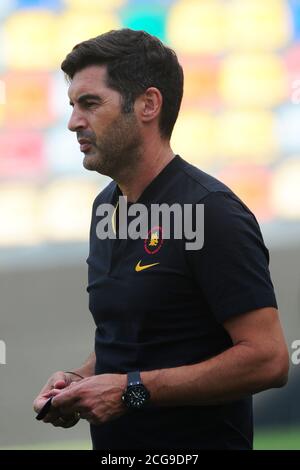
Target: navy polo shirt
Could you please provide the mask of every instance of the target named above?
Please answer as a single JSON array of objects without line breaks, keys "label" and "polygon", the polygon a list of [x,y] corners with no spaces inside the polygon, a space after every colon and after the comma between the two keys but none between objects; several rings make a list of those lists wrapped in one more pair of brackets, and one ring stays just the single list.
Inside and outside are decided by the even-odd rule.
[{"label": "navy polo shirt", "polygon": [[[164,239],[158,227],[150,227],[148,239],[99,239],[95,231],[100,218],[96,213],[97,207],[105,202],[116,206],[121,191],[113,181],[96,197],[93,207],[90,237],[90,251],[88,259],[89,275],[88,289],[90,310],[96,325],[95,343],[96,363],[95,373],[125,373],[136,370],[145,371],[195,364],[219,354],[232,346],[232,340],[222,325],[226,319],[263,307],[278,307],[268,267],[269,257],[256,218],[240,199],[223,183],[186,162],[178,154],[146,188],[137,202],[145,204],[149,209],[151,204],[204,204],[204,246],[198,250],[186,250],[185,239]],[[252,449],[252,396],[246,396],[229,403],[213,406],[154,407],[130,412],[105,424],[90,427],[94,449]],[[153,266],[142,270],[136,269],[137,264]]]}]

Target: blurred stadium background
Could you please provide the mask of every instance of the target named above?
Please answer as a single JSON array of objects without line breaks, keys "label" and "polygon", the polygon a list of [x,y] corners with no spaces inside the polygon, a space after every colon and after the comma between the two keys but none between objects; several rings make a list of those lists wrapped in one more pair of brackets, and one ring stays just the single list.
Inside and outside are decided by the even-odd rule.
[{"label": "blurred stadium background", "polygon": [[[87,244],[92,199],[109,180],[84,170],[76,139],[66,128],[70,110],[67,97],[67,88],[59,64],[76,43],[111,29],[126,27],[145,30],[157,36],[176,50],[185,71],[185,94],[181,112],[172,140],[174,152],[227,183],[257,215],[271,258],[271,269],[290,352],[292,342],[300,338],[299,294],[300,278],[300,0],[0,0],[0,197],[0,293],[1,299],[0,338],[6,345],[6,364],[0,364],[0,448],[89,448],[88,428],[84,422],[67,431],[44,426],[33,419],[32,400],[53,370],[74,368],[89,354],[93,343],[94,327],[88,311],[88,300],[85,292]],[[291,365],[290,382],[285,389],[265,392],[255,397],[256,449],[300,449],[300,366]]]}]

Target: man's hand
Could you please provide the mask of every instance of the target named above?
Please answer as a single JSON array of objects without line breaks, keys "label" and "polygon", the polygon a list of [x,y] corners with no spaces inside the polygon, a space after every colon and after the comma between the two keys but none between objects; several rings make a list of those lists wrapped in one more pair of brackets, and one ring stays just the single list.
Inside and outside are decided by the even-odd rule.
[{"label": "man's hand", "polygon": [[126,387],[127,382],[127,378],[126,374],[103,374],[86,378],[71,386],[62,390],[53,390],[55,396],[52,401],[52,405],[54,411],[58,410],[62,413],[70,415],[80,412],[80,417],[95,425],[99,425],[123,415],[128,410],[123,403],[121,397]]},{"label": "man's hand", "polygon": [[[72,384],[81,380],[80,378],[68,373],[60,371],[53,374],[49,379],[39,394],[34,401],[33,405],[34,411],[38,413],[44,405],[49,398],[58,394],[60,390],[70,386]],[[74,426],[78,422],[80,418],[78,414],[70,413],[65,413],[61,412],[58,408],[51,407],[50,411],[43,420],[46,423],[50,423],[57,427],[68,428]]]}]

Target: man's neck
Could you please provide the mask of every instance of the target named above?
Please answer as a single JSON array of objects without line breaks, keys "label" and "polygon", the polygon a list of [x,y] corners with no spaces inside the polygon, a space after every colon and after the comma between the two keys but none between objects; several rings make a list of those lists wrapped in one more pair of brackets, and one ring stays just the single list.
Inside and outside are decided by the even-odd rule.
[{"label": "man's neck", "polygon": [[128,175],[122,179],[116,181],[122,192],[123,196],[127,196],[127,202],[136,202],[145,189],[174,157],[175,156],[169,144],[160,147],[154,151],[143,152],[143,155],[137,167]]}]

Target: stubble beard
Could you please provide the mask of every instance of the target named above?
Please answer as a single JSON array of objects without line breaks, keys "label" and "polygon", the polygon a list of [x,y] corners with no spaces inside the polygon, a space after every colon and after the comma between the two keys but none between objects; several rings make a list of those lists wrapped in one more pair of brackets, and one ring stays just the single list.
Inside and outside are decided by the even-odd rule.
[{"label": "stubble beard", "polygon": [[101,174],[106,175],[116,180],[121,176],[132,173],[137,166],[141,158],[142,141],[139,130],[137,121],[134,113],[125,114],[121,113],[107,128],[100,138],[94,140],[92,146],[92,151],[85,155],[83,162],[84,167],[89,170],[95,171]]}]

